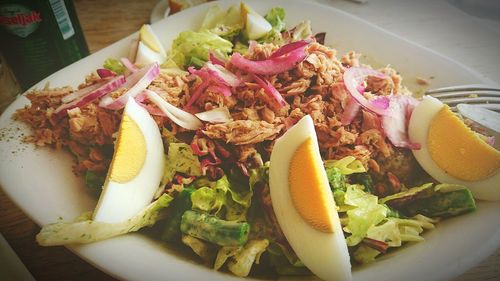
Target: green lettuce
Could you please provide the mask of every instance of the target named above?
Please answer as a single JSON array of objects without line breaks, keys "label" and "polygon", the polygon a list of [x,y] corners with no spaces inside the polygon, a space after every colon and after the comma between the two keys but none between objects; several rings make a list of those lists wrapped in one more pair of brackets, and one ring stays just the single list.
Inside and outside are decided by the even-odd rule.
[{"label": "green lettuce", "polygon": [[167,207],[172,199],[169,195],[164,194],[140,212],[133,217],[125,221],[118,223],[107,223],[90,220],[92,213],[90,212],[81,217],[77,221],[70,223],[60,222],[46,225],[42,227],[41,231],[37,234],[36,239],[39,245],[44,246],[54,246],[72,244],[84,244],[107,239],[116,236],[136,231],[144,227],[153,225],[161,218],[160,211]]},{"label": "green lettuce", "polygon": [[183,243],[184,244],[192,249],[194,253],[198,255],[201,258],[207,263],[211,263],[214,260],[215,256],[215,252],[216,250],[211,244],[190,235],[182,235],[181,239]]},{"label": "green lettuce", "polygon": [[312,31],[311,24],[309,20],[307,20],[301,22],[289,31],[288,34],[289,38],[287,38],[289,42],[293,42],[302,40],[310,38],[312,35]]},{"label": "green lettuce", "polygon": [[211,213],[230,221],[245,221],[248,208],[250,207],[253,191],[248,184],[239,182],[232,177],[230,181],[226,175],[210,186],[205,186],[198,189],[191,194],[192,208],[195,209]]},{"label": "green lettuce", "polygon": [[280,7],[274,7],[266,14],[264,18],[271,24],[272,30],[268,32],[265,36],[256,40],[260,43],[272,43],[278,45],[283,45],[284,43],[283,38],[281,32],[285,30],[286,25],[285,20],[285,10]]},{"label": "green lettuce", "polygon": [[197,32],[195,31],[185,31],[180,33],[177,38],[173,41],[169,57],[178,67],[183,68],[191,66],[201,67],[208,59],[208,55],[210,51],[220,58],[228,58],[228,54],[232,51],[233,44],[229,41],[207,30]]},{"label": "green lettuce", "polygon": [[339,160],[328,160],[324,162],[324,165],[327,170],[334,167],[339,169],[341,174],[346,175],[350,175],[354,173],[361,173],[366,172],[366,170],[362,164],[361,161],[357,160],[355,157],[351,156],[347,156]]},{"label": "green lettuce", "polygon": [[284,31],[286,26],[285,19],[285,11],[283,8],[279,7],[274,7],[265,15],[265,19],[270,23],[274,30],[280,32]]},{"label": "green lettuce", "polygon": [[344,203],[351,207],[346,213],[348,218],[348,223],[344,229],[351,234],[346,240],[348,246],[354,246],[360,243],[367,234],[367,232],[371,227],[376,225],[386,218],[388,210],[385,206],[378,204],[378,200],[377,196],[364,192],[359,186],[353,185],[348,185],[344,198]]},{"label": "green lettuce", "polygon": [[229,8],[225,11],[221,9],[218,5],[212,5],[209,9],[203,21],[201,26],[200,31],[207,30],[223,38],[231,41],[235,37],[239,35],[243,27],[243,21],[241,15],[239,6],[234,5]]},{"label": "green lettuce", "polygon": [[172,142],[169,145],[169,146],[163,178],[162,181],[165,184],[171,182],[175,174],[178,172],[191,176],[201,176],[201,166],[198,157],[193,153],[192,149],[189,144]]},{"label": "green lettuce", "polygon": [[238,247],[222,247],[218,252],[214,266],[215,269],[220,269],[227,261],[227,267],[231,272],[237,276],[241,277],[245,277],[249,274],[252,267],[254,263],[259,264],[260,260],[260,256],[262,255],[269,245],[269,241],[266,239],[257,239],[255,240],[249,240],[244,246]]},{"label": "green lettuce", "polygon": [[113,58],[110,58],[106,59],[103,65],[104,68],[112,71],[116,73],[117,74],[123,74],[125,71],[125,66],[118,60]]}]

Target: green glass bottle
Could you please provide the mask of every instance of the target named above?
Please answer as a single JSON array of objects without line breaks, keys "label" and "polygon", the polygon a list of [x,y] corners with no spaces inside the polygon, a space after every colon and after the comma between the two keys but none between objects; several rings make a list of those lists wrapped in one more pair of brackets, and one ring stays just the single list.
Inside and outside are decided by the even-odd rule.
[{"label": "green glass bottle", "polygon": [[73,2],[69,0],[0,0],[0,50],[11,68],[22,89],[25,90],[49,75],[62,68],[88,55],[89,51],[74,8]]}]

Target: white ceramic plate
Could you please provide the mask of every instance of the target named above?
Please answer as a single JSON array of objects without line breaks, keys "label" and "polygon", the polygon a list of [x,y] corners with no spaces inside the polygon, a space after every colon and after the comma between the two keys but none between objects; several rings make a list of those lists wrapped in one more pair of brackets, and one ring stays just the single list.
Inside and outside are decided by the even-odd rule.
[{"label": "white ceramic plate", "polygon": [[[22,124],[12,121],[10,117],[15,110],[25,105],[27,101],[24,97],[16,100],[0,118],[0,184],[8,195],[36,222],[40,225],[56,221],[60,216],[69,221],[85,211],[92,210],[96,201],[86,190],[81,179],[75,177],[71,171],[71,159],[70,154],[21,143],[21,134],[29,134],[29,130]],[[327,44],[337,48],[341,55],[349,50],[356,50],[368,56],[371,64],[375,61],[391,65],[401,72],[406,81],[412,81],[417,77],[434,77],[433,86],[483,82],[476,73],[461,65],[429,50],[380,29],[362,20],[328,6],[307,2],[282,0],[278,1],[248,1],[251,6],[261,14],[274,6],[286,7],[288,26],[292,26],[305,18],[311,20],[314,32],[327,31]],[[436,229],[425,234],[425,242],[407,246],[373,264],[354,271],[354,280],[449,280],[470,268],[491,254],[500,244],[500,203],[478,202],[478,208],[476,212],[439,223]],[[120,279],[137,280],[237,280],[228,274],[217,272],[184,257],[177,256],[164,245],[141,234],[136,233],[88,245],[69,247],[72,251],[102,270]],[[126,56],[130,40],[134,34],[56,73],[36,85],[41,88],[48,80],[52,87],[67,85],[76,86],[84,79],[84,75],[94,71],[106,58]],[[153,27],[165,45],[170,47],[170,43],[180,31],[198,28],[209,3],[185,11],[157,22]],[[238,2],[222,1],[220,5],[225,7]]]}]

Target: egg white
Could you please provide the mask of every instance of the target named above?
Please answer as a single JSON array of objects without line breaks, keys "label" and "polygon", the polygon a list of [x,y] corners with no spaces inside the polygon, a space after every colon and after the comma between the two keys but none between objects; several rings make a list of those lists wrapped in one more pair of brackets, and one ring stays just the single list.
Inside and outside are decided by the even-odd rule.
[{"label": "egg white", "polygon": [[459,184],[468,187],[471,191],[476,199],[495,201],[500,201],[500,174],[499,172],[483,180],[475,181],[464,181],[456,178],[448,174],[435,163],[428,150],[427,140],[429,127],[434,116],[443,108],[444,104],[436,98],[429,96],[425,96],[420,103],[414,110],[410,119],[408,130],[410,141],[421,144],[421,149],[417,150],[412,150],[413,154],[420,165],[425,171],[435,179],[442,183],[446,183]]},{"label": "egg white", "polygon": [[150,48],[145,44],[139,40],[136,56],[135,64],[139,66],[143,66],[148,65],[155,62],[162,64],[166,59],[166,57],[162,54],[160,52],[156,52]]},{"label": "egg white", "polygon": [[[288,182],[289,165],[295,151],[307,138],[312,138],[318,158],[321,159],[313,122],[308,114],[291,128],[280,138],[276,141],[271,154],[271,163],[269,171],[269,180],[271,197],[274,211],[281,228],[289,243],[302,262],[317,276],[325,280],[351,280],[351,268],[348,250],[343,233],[333,197],[329,203],[329,210],[332,214],[334,233],[326,233],[315,229],[302,218],[295,208],[291,197]],[[322,176],[327,177],[326,173],[323,168]],[[324,163],[318,163],[322,167]]]},{"label": "egg white", "polygon": [[155,193],[159,186],[163,173],[165,162],[163,143],[160,132],[158,127],[154,120],[147,111],[136,103],[133,98],[129,98],[124,110],[124,114],[128,115],[139,127],[145,139],[146,147],[146,155],[144,163],[141,169],[138,173],[135,178],[125,183],[112,182],[109,178],[109,173],[104,186],[94,213],[94,220],[104,222],[112,223],[124,221],[132,217],[147,206],[152,200]]}]

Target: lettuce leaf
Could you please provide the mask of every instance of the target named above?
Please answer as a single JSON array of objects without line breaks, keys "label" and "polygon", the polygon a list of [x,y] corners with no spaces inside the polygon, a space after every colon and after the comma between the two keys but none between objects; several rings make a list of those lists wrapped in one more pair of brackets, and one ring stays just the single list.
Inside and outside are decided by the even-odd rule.
[{"label": "lettuce leaf", "polygon": [[165,184],[171,182],[175,174],[178,172],[191,176],[201,176],[201,165],[197,156],[193,152],[189,144],[172,142],[169,145],[164,174],[162,181]]},{"label": "lettuce leaf", "polygon": [[366,172],[366,170],[362,164],[361,161],[357,160],[355,157],[351,156],[347,156],[339,160],[328,160],[324,162],[324,165],[327,170],[333,168],[337,168],[339,169],[341,174],[345,175],[349,175],[355,173],[362,173]]},{"label": "lettuce leaf", "polygon": [[259,264],[260,260],[260,256],[264,253],[268,246],[270,242],[266,239],[260,239],[256,240],[251,240],[247,242],[244,246],[240,247],[223,247],[219,250],[214,267],[215,269],[219,269],[227,260],[227,267],[231,272],[237,276],[241,277],[245,277],[249,274],[252,267],[254,263]]},{"label": "lettuce leaf", "polygon": [[207,30],[197,32],[195,31],[185,31],[180,33],[177,38],[173,41],[169,57],[178,67],[183,68],[191,66],[201,67],[208,59],[208,55],[211,50],[217,57],[227,59],[229,54],[232,50],[233,44],[229,41],[223,38],[218,35]]},{"label": "lettuce leaf", "polygon": [[60,222],[46,225],[42,227],[41,231],[37,234],[36,239],[39,245],[44,246],[54,246],[72,244],[84,244],[107,239],[116,236],[136,231],[144,227],[154,225],[160,218],[160,211],[169,205],[172,199],[169,195],[164,194],[140,212],[133,217],[125,221],[118,223],[106,223],[91,220],[91,211],[84,217],[80,217],[77,221],[70,223]]},{"label": "lettuce leaf", "polygon": [[125,66],[118,60],[113,58],[110,58],[106,59],[103,65],[104,68],[112,71],[116,73],[117,74],[123,74],[125,71]]},{"label": "lettuce leaf", "polygon": [[230,221],[246,221],[246,214],[249,207],[250,207],[253,191],[248,184],[238,182],[233,177],[230,181],[226,175],[216,181],[214,185],[201,187],[192,193],[191,198],[193,209],[201,210],[218,216]]},{"label": "lettuce leaf", "polygon": [[283,8],[279,7],[274,7],[265,15],[265,19],[270,23],[274,30],[280,32],[284,31],[286,26],[285,19],[285,11]]},{"label": "lettuce leaf", "polygon": [[348,246],[354,246],[360,243],[367,234],[367,232],[371,227],[376,225],[386,218],[388,209],[384,206],[378,203],[378,199],[377,196],[364,192],[359,186],[353,185],[348,185],[344,198],[344,203],[352,207],[351,209],[347,210],[348,223],[344,229],[351,234],[346,240]]},{"label": "lettuce leaf", "polygon": [[221,9],[218,5],[212,5],[209,9],[203,21],[201,26],[200,31],[207,30],[221,37],[230,41],[235,37],[239,35],[243,27],[243,19],[242,19],[239,6],[234,5],[230,7],[225,11]]},{"label": "lettuce leaf", "polygon": [[215,256],[215,250],[213,246],[211,244],[204,241],[195,237],[188,235],[182,235],[182,239],[181,239],[183,243],[184,244],[192,249],[195,254],[196,254],[201,258],[207,263],[211,263],[214,260]]},{"label": "lettuce leaf", "polygon": [[353,253],[352,255],[353,259],[359,263],[364,264],[370,263],[376,260],[375,259],[375,258],[382,253],[372,248],[365,245],[360,245]]}]

